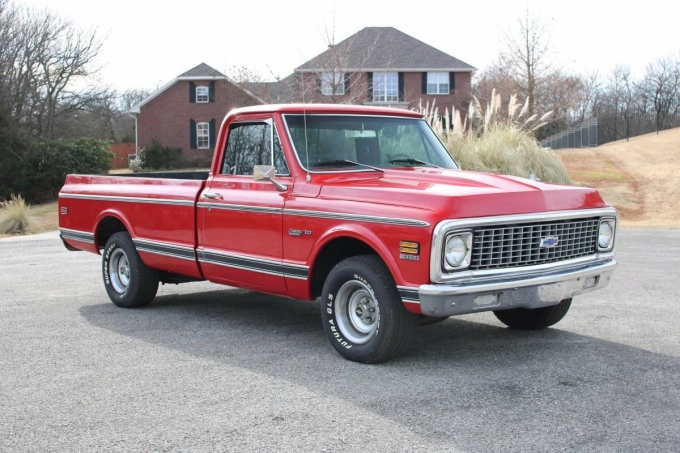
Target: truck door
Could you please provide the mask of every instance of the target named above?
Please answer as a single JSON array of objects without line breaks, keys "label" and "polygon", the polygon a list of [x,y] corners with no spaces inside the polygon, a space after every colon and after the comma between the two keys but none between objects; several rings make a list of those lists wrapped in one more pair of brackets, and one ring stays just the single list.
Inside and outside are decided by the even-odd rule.
[{"label": "truck door", "polygon": [[[271,119],[234,122],[229,128],[225,151],[217,174],[209,181],[199,199],[198,228],[203,240],[199,239],[198,256],[208,280],[279,294],[287,294],[282,263],[282,218],[285,201],[292,188],[293,182],[284,158],[277,130]],[[273,165],[276,169],[277,181],[288,186],[287,190],[280,190],[268,180],[255,181],[253,177],[254,165]]]}]

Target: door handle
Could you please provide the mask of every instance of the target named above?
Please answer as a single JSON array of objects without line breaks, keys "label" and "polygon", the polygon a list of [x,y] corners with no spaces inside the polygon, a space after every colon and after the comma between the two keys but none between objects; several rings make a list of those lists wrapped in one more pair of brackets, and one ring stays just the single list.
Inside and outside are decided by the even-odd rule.
[{"label": "door handle", "polygon": [[206,198],[213,199],[221,199],[223,198],[221,194],[217,193],[205,192],[203,194]]}]

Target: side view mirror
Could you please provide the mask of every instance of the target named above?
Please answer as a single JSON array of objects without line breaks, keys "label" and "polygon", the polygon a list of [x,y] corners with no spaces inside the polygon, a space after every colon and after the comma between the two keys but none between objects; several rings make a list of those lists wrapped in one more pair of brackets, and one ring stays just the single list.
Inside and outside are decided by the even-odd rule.
[{"label": "side view mirror", "polygon": [[255,165],[253,172],[254,180],[259,181],[266,180],[271,182],[275,186],[277,190],[282,191],[286,191],[288,188],[288,186],[280,183],[275,180],[275,175],[276,171],[273,166],[265,165]]}]

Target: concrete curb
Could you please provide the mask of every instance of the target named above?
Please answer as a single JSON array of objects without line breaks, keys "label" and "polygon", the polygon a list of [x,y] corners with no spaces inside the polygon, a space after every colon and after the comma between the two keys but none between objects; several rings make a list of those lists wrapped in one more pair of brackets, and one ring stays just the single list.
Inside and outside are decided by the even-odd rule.
[{"label": "concrete curb", "polygon": [[0,242],[18,242],[31,241],[48,240],[59,239],[59,230],[42,233],[29,235],[16,236],[10,237],[0,238]]}]

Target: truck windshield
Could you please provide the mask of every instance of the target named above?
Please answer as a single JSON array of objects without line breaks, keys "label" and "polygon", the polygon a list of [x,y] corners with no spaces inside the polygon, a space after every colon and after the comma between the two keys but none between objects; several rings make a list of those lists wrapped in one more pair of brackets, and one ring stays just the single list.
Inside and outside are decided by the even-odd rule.
[{"label": "truck windshield", "polygon": [[365,166],[383,168],[414,167],[437,167],[453,169],[459,168],[425,120],[415,118],[327,115],[289,115],[283,116],[301,167],[311,171],[326,171],[371,170]]}]

